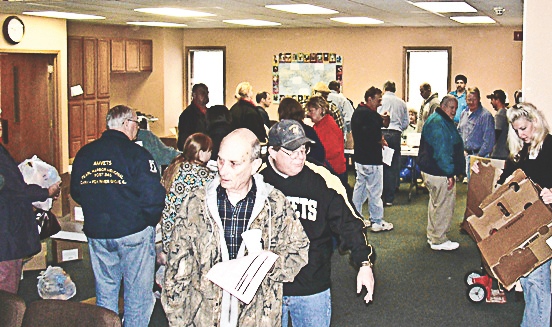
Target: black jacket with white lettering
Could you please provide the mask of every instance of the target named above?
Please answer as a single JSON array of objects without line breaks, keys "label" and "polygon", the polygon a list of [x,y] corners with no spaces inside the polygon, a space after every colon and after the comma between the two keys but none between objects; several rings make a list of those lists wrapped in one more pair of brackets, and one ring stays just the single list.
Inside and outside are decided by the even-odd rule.
[{"label": "black jacket with white lettering", "polygon": [[[261,172],[265,181],[284,193],[298,216],[310,241],[309,256],[308,264],[303,267],[292,283],[284,283],[284,296],[302,296],[315,294],[326,290],[330,287],[331,257],[333,251],[332,232],[339,235],[340,247],[345,250],[351,249],[351,259],[358,266],[370,256],[371,262],[375,261],[375,253],[367,242],[364,232],[364,224],[361,219],[355,216],[345,201],[344,197],[331,188],[323,176],[306,166],[298,175],[285,178],[277,173],[269,163]],[[331,176],[338,181],[337,177]]]},{"label": "black jacket with white lettering", "polygon": [[136,233],[143,230],[149,226],[154,226],[159,222],[164,205],[165,190],[160,183],[160,177],[157,166],[149,152],[129,139],[124,133],[114,130],[106,130],[100,138],[82,147],[77,154],[73,163],[71,177],[71,197],[82,206],[85,219],[83,231],[88,237],[104,239],[118,238]]}]

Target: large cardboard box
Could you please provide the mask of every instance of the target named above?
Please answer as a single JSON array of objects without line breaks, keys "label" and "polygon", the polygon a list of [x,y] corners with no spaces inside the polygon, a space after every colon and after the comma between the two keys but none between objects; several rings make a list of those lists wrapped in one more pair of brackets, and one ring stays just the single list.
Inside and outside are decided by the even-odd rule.
[{"label": "large cardboard box", "polygon": [[510,179],[483,200],[480,206],[482,212],[481,216],[472,215],[467,220],[470,233],[475,239],[480,250],[488,273],[497,279],[508,291],[514,286],[517,279],[528,274],[543,263],[552,257],[552,208],[542,202],[539,196],[540,188],[531,181],[521,170],[517,170]]},{"label": "large cardboard box", "polygon": [[41,251],[37,254],[29,258],[23,260],[23,271],[39,270],[43,270],[47,268],[47,246],[46,242],[42,242],[41,245]]}]

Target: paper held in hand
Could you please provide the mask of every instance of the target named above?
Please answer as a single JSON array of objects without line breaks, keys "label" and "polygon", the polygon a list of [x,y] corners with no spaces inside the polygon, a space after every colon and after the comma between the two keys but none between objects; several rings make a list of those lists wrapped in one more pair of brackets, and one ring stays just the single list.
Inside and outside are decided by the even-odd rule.
[{"label": "paper held in hand", "polygon": [[261,252],[239,258],[218,263],[209,270],[206,277],[213,282],[243,302],[249,304],[252,300],[259,286],[279,256],[271,251],[261,251]]}]

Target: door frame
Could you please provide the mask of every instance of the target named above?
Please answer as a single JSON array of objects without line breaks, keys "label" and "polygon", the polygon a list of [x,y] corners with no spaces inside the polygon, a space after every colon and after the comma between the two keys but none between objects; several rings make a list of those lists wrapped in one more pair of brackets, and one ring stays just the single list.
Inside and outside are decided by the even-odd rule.
[{"label": "door frame", "polygon": [[192,85],[190,85],[191,77],[191,64],[189,58],[191,51],[200,50],[218,50],[223,52],[223,102],[224,106],[226,102],[226,46],[185,46],[185,56],[184,58],[185,62],[184,69],[185,69],[184,73],[185,79],[184,92],[183,96],[185,101],[186,107],[191,104],[191,93]]},{"label": "door frame", "polygon": [[50,127],[52,130],[52,143],[54,154],[53,153],[54,162],[50,163],[61,173],[62,165],[63,161],[62,160],[61,133],[62,128],[61,127],[62,122],[61,117],[61,109],[60,105],[61,101],[61,95],[60,91],[61,87],[61,81],[59,72],[60,66],[59,68],[60,59],[59,61],[60,51],[58,50],[34,50],[0,49],[0,55],[5,54],[26,54],[49,55],[53,55],[53,70],[48,88],[49,97],[48,102],[49,103],[48,114],[50,117]]}]

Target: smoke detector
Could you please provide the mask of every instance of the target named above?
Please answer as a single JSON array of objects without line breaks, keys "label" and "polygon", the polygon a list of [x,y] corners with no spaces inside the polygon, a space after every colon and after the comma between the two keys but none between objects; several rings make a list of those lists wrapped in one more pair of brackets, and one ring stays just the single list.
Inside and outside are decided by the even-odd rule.
[{"label": "smoke detector", "polygon": [[496,15],[501,16],[504,14],[505,10],[505,8],[503,7],[494,7],[493,9]]}]

